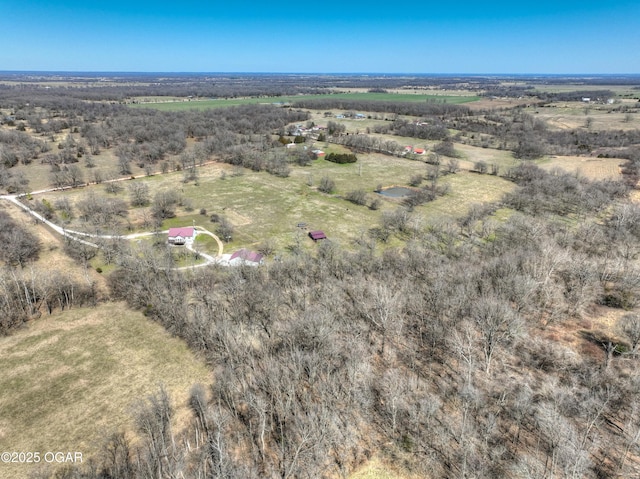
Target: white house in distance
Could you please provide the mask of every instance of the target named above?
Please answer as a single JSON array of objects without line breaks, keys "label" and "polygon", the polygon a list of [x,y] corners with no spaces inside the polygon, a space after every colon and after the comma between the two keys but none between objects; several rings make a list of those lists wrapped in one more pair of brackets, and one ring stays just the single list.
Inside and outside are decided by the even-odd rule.
[{"label": "white house in distance", "polygon": [[179,245],[192,244],[195,238],[196,234],[195,228],[191,227],[183,227],[181,228],[170,228],[168,234],[168,243],[174,245]]}]

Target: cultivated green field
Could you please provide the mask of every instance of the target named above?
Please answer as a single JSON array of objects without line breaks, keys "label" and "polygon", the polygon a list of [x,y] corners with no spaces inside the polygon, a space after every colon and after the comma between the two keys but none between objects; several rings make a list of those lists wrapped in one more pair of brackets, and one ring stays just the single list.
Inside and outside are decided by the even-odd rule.
[{"label": "cultivated green field", "polygon": [[292,103],[303,100],[324,99],[328,98],[342,100],[367,101],[411,102],[416,103],[425,102],[459,104],[476,101],[480,98],[476,96],[458,95],[403,94],[358,92],[360,93],[339,93],[319,95],[307,95],[272,97],[215,99],[199,100],[191,100],[185,99],[181,101],[156,99],[148,102],[132,103],[130,107],[141,108],[152,108],[164,111],[179,111],[195,109],[200,110],[251,104],[273,104]]}]

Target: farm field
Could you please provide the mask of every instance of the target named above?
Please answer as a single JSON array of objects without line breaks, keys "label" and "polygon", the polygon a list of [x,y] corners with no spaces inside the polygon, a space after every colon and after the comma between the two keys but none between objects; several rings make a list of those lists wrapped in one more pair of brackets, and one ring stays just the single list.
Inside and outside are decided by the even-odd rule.
[{"label": "farm field", "polygon": [[[0,374],[0,391],[12,391],[0,396],[0,450],[35,451],[79,451],[87,458],[93,455],[109,434],[120,431],[132,434],[135,398],[144,398],[157,391],[161,383],[172,396],[176,408],[179,428],[187,416],[186,401],[189,389],[195,383],[209,384],[210,374],[202,361],[196,358],[183,341],[172,337],[161,326],[151,322],[140,313],[131,311],[120,303],[106,303],[93,308],[79,308],[44,316],[12,336],[0,338],[0,356],[4,359]],[[28,465],[4,465],[0,470],[0,479],[28,477]]]},{"label": "farm field", "polygon": [[472,102],[478,100],[478,96],[458,95],[408,94],[382,93],[371,93],[360,92],[356,93],[340,93],[317,95],[306,95],[271,97],[230,98],[220,99],[192,100],[184,99],[180,101],[163,101],[158,99],[147,102],[131,103],[130,106],[134,108],[153,108],[163,111],[202,110],[212,108],[218,108],[250,104],[291,103],[302,100],[324,99],[329,98],[339,100],[366,101],[416,102],[426,102],[430,101],[440,103],[460,104]]},{"label": "farm field", "polygon": [[[580,102],[560,102],[543,107],[527,107],[524,111],[533,114],[537,118],[545,120],[550,127],[561,129],[568,129],[581,128],[595,130],[632,130],[640,127],[640,112],[636,107],[638,102],[607,105],[597,105]],[[621,107],[626,105],[629,107],[628,111],[622,111]]]},{"label": "farm field", "polygon": [[613,158],[600,158],[576,156],[557,156],[553,157],[548,157],[537,161],[536,164],[545,170],[549,171],[555,168],[559,168],[568,172],[576,173],[592,180],[606,179],[619,180],[622,178],[621,173],[621,168],[626,160]]}]

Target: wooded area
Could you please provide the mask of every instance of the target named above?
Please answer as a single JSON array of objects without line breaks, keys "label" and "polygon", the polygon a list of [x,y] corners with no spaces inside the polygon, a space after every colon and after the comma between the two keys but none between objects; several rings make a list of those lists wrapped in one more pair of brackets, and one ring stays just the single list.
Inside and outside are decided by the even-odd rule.
[{"label": "wooded area", "polygon": [[[264,265],[177,270],[173,251],[160,241],[132,245],[114,237],[99,243],[109,270],[98,282],[87,273],[96,250],[67,238],[60,239],[62,250],[77,262],[79,274],[47,269],[38,259],[46,251],[28,227],[0,209],[0,238],[6,246],[0,254],[0,335],[17,334],[32,321],[60,310],[107,301],[122,301],[186,342],[208,364],[213,382],[193,385],[188,395],[189,418],[177,426],[173,398],[162,386],[150,396],[131,398],[133,431],[105,430],[96,455],[83,464],[34,471],[35,478],[346,478],[373,457],[381,457],[410,476],[442,478],[632,478],[640,472],[640,263],[640,205],[635,201],[640,173],[640,133],[638,129],[554,128],[521,106],[508,109],[473,109],[463,105],[302,100],[290,106],[255,105],[200,111],[162,112],[116,104],[140,95],[245,96],[321,92],[328,87],[398,88],[408,83],[406,78],[319,77],[310,79],[249,77],[238,83],[223,79],[178,78],[154,85],[94,87],[30,84],[0,85],[0,187],[62,225],[76,220],[88,232],[123,231],[132,210],[149,207],[156,232],[185,200],[179,191],[151,194],[146,182],[128,182],[126,201],[115,195],[125,188],[113,179],[131,176],[134,167],[156,177],[173,170],[184,172],[184,184],[198,182],[198,166],[212,162],[268,173],[280,179],[315,162],[304,148],[290,153],[278,138],[291,137],[291,126],[309,122],[316,111],[362,111],[378,124],[355,131],[335,125],[325,132],[327,145],[342,148],[330,158],[351,162],[367,152],[425,162],[425,174],[411,177],[411,195],[379,211],[378,220],[351,243],[321,240],[311,250],[294,246],[275,252],[267,237],[261,246],[270,257]],[[460,173],[457,144],[513,152],[514,167],[490,170],[482,159],[466,174],[479,177],[488,172],[514,186],[498,203],[468,203],[465,215],[434,222],[424,221],[418,208],[449,192],[441,177]],[[627,161],[619,178],[591,178],[557,169],[541,169],[534,160],[547,155],[610,155]],[[106,187],[107,201],[89,189],[73,202],[63,196],[55,203],[29,197],[29,169],[46,164],[50,187]],[[316,190],[346,207],[366,209],[368,192],[357,188],[340,197],[331,196],[336,184],[325,174]],[[460,88],[460,78],[411,78],[411,87]],[[403,145],[407,137],[432,141],[428,156],[410,156]],[[473,78],[468,88],[481,93],[502,91],[498,81]],[[115,167],[106,173],[91,159],[107,151],[113,154]],[[524,91],[536,105],[555,101],[550,95],[534,97],[534,79]],[[211,219],[232,229],[229,219],[217,212]],[[638,103],[626,106],[635,119]]]}]

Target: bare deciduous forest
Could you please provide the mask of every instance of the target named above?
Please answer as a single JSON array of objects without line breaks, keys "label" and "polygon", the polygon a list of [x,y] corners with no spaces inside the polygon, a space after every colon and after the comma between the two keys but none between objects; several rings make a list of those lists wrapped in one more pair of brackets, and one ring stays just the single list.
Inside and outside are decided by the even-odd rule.
[{"label": "bare deciduous forest", "polygon": [[[39,239],[14,216],[0,209],[0,237],[9,247],[0,251],[0,335],[16,335],[55,312],[119,300],[184,341],[210,368],[211,384],[194,384],[188,394],[189,420],[175,423],[175,402],[166,389],[132,399],[131,430],[105,429],[95,455],[81,464],[32,471],[35,478],[347,478],[373,457],[380,457],[403,477],[464,478],[635,478],[640,472],[640,263],[640,208],[636,196],[640,167],[639,128],[554,128],[529,109],[548,109],[558,102],[581,102],[585,91],[537,94],[538,78],[519,88],[505,86],[500,78],[250,77],[212,78],[126,78],[126,85],[84,86],[68,77],[68,86],[48,85],[46,77],[0,85],[0,187],[8,196],[31,192],[30,168],[47,165],[50,187],[77,187],[132,175],[134,167],[155,174],[171,171],[192,172],[183,182],[198,182],[197,167],[211,161],[285,178],[314,161],[308,153],[286,154],[280,138],[291,136],[292,125],[309,122],[314,112],[363,112],[378,123],[351,132],[330,120],[325,140],[356,155],[373,153],[402,158],[406,137],[431,141],[424,177],[413,178],[414,194],[384,210],[357,242],[321,241],[312,249],[289,247],[274,254],[268,242],[260,246],[270,259],[262,266],[174,269],[176,259],[163,243],[135,246],[113,239],[99,244],[110,270],[97,282],[86,272],[97,250],[60,238],[61,249],[77,263],[77,273],[49,270],[38,259],[45,252]],[[329,89],[363,88],[372,93],[401,88],[463,90],[463,86],[481,97],[526,98],[525,104],[496,108],[429,102],[420,103],[304,98],[284,106],[272,104],[174,112],[130,108],[131,99],[142,96],[238,97],[328,93]],[[149,207],[153,217],[149,224],[158,230],[184,200],[180,195],[152,195],[145,183],[130,183],[125,194],[103,201],[87,193],[73,205],[63,198],[55,204],[26,198],[42,216],[86,225],[86,231],[119,231],[133,208]],[[498,203],[470,203],[464,215],[442,221],[422,221],[419,207],[449,193],[440,178],[459,173],[458,144],[512,153],[515,166],[500,169],[477,161],[470,175],[492,174],[513,183]],[[535,160],[555,155],[619,158],[625,162],[619,178],[590,178],[555,168],[543,170]],[[607,78],[603,85],[595,78],[588,94],[631,122],[638,113],[638,101],[613,104],[611,86],[637,89],[637,78]],[[99,176],[91,158],[107,151],[114,155],[112,172]],[[353,190],[341,198],[351,208],[367,208],[367,191]],[[565,87],[573,80],[553,79]],[[3,73],[0,82],[17,80]]]}]

